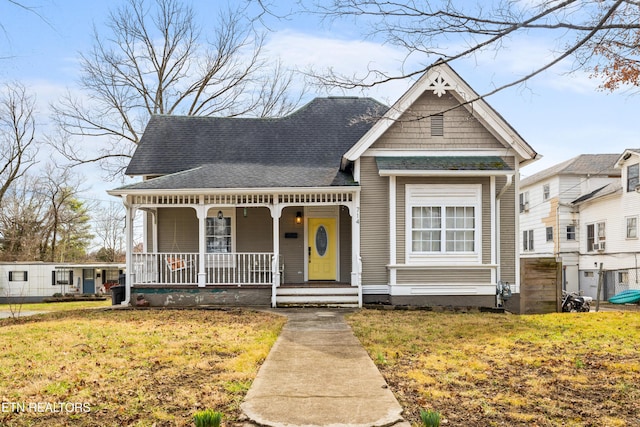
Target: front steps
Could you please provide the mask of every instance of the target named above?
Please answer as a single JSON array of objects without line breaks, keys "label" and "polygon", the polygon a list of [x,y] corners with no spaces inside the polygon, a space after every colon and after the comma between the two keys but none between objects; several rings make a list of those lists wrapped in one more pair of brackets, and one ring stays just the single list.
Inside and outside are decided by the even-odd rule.
[{"label": "front steps", "polygon": [[276,307],[340,307],[347,308],[358,307],[358,288],[347,284],[331,283],[319,283],[315,284],[284,285],[276,288]]}]

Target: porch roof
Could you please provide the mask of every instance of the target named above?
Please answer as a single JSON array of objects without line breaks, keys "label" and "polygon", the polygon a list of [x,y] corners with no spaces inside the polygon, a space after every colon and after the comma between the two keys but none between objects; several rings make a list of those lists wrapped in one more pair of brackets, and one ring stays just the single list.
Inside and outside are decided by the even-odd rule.
[{"label": "porch roof", "polygon": [[188,170],[163,176],[118,188],[117,190],[167,190],[239,188],[248,188],[327,187],[356,185],[351,174],[340,170],[336,167],[282,166],[247,163],[230,164],[226,163],[210,163]]},{"label": "porch roof", "polygon": [[431,156],[419,157],[376,157],[376,161],[380,174],[432,172],[450,172],[455,171],[512,173],[513,169],[506,164],[504,160],[497,156]]}]

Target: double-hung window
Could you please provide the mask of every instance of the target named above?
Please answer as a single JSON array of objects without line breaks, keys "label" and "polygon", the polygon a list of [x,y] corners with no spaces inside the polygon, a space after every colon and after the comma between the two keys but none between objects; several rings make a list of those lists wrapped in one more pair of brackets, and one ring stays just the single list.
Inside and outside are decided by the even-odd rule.
[{"label": "double-hung window", "polygon": [[640,164],[635,164],[627,167],[627,192],[635,191],[636,186],[640,183]]},{"label": "double-hung window", "polygon": [[406,218],[406,239],[407,263],[428,264],[438,262],[480,262],[481,256],[480,240],[481,228],[481,185],[420,185],[412,184],[406,186],[407,205]]},{"label": "double-hung window", "polygon": [[605,230],[605,222],[600,222],[593,224],[587,224],[587,252],[596,251],[603,251],[605,248],[606,235]]},{"label": "double-hung window", "polygon": [[235,265],[235,258],[233,254],[235,251],[235,234],[234,229],[235,213],[234,209],[217,209],[213,208],[208,211],[206,221],[205,236],[206,250],[207,254],[206,258],[207,267],[214,267],[233,268]]},{"label": "double-hung window", "polygon": [[534,251],[534,231],[532,230],[524,230],[523,233],[522,243],[523,245],[523,251]]},{"label": "double-hung window", "polygon": [[636,216],[626,217],[626,238],[629,239],[634,239],[638,238],[638,234],[637,230],[638,226],[637,221],[638,223],[638,217]]}]

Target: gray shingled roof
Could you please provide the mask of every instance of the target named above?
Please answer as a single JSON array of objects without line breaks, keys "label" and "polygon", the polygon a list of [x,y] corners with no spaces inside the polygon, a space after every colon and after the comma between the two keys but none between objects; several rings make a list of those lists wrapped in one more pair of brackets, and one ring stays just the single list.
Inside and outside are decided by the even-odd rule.
[{"label": "gray shingled roof", "polygon": [[342,186],[355,185],[351,175],[341,171],[336,167],[277,166],[242,163],[234,164],[205,164],[189,170],[167,175],[119,188],[122,189],[145,190],[180,189],[229,188],[301,187]]},{"label": "gray shingled roof", "polygon": [[579,204],[591,200],[615,193],[622,190],[622,186],[620,182],[616,181],[617,182],[610,183],[595,190],[589,193],[583,195],[573,201],[572,200],[572,204]]},{"label": "gray shingled roof", "polygon": [[439,171],[452,170],[473,170],[508,171],[512,170],[500,157],[494,156],[435,156],[431,157],[376,157],[376,162],[379,170],[435,170]]},{"label": "gray shingled roof", "polygon": [[127,175],[169,175],[125,188],[194,188],[296,186],[348,185],[352,182],[347,174],[339,171],[342,156],[372,125],[372,121],[359,120],[362,116],[373,115],[379,117],[387,108],[371,98],[331,97],[316,99],[289,116],[277,119],[197,117],[191,116],[153,116],[147,126],[136,151],[126,171]]},{"label": "gray shingled roof", "polygon": [[583,154],[553,166],[521,180],[520,186],[521,188],[535,183],[556,175],[587,175],[612,176],[617,177],[621,176],[621,172],[614,167],[616,162],[621,154]]}]

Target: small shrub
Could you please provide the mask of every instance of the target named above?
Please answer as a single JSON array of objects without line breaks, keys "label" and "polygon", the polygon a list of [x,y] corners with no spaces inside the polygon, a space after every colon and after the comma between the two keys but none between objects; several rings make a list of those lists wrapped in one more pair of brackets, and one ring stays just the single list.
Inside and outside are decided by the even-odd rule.
[{"label": "small shrub", "polygon": [[429,410],[420,410],[420,417],[422,421],[422,425],[425,427],[439,427],[441,422],[441,417],[440,413],[435,411]]},{"label": "small shrub", "polygon": [[222,413],[208,409],[207,410],[199,411],[193,416],[194,422],[196,427],[220,427],[222,418]]},{"label": "small shrub", "polygon": [[63,294],[58,292],[56,294],[55,292],[52,296],[56,298],[60,298],[63,297]]}]

